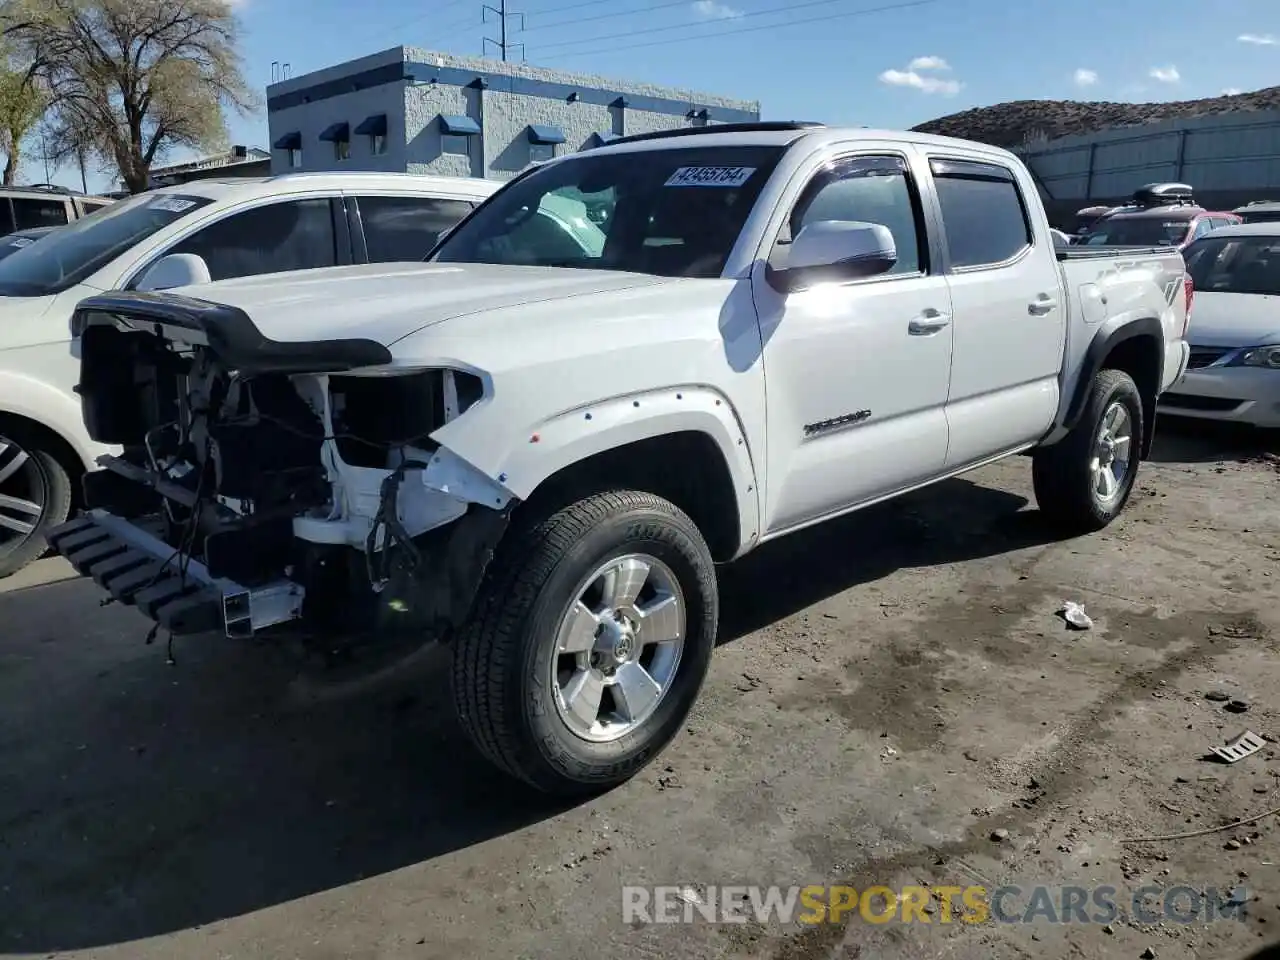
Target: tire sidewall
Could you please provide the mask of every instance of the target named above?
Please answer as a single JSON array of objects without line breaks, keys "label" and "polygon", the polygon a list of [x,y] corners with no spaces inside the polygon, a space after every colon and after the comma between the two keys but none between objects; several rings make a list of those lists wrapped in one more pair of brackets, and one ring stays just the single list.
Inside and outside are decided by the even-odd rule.
[{"label": "tire sidewall", "polygon": [[[1130,497],[1137,475],[1145,427],[1143,407],[1140,393],[1131,378],[1125,375],[1115,381],[1108,389],[1098,391],[1092,415],[1089,419],[1090,429],[1083,445],[1084,453],[1083,471],[1089,491],[1089,501],[1093,511],[1099,519],[1109,522],[1121,513]],[[1103,504],[1094,490],[1090,464],[1093,456],[1094,446],[1106,412],[1114,402],[1121,402],[1130,416],[1133,425],[1130,458],[1119,496],[1109,503]]]},{"label": "tire sidewall", "polygon": [[67,472],[56,458],[20,431],[6,429],[1,436],[20,447],[27,453],[39,479],[45,508],[34,533],[21,544],[6,547],[0,546],[0,577],[11,575],[43,555],[48,550],[45,535],[49,529],[66,520],[72,504],[71,480]]},{"label": "tire sidewall", "polygon": [[[566,552],[539,590],[523,630],[518,682],[511,685],[533,746],[566,777],[581,782],[614,781],[643,766],[672,739],[691,710],[707,671],[714,647],[717,611],[714,565],[696,529],[661,511],[641,509],[621,513],[596,526]],[[613,741],[598,743],[585,740],[573,733],[559,716],[551,681],[558,628],[583,579],[608,561],[632,553],[648,554],[668,565],[683,592],[686,617],[685,641],[675,680],[653,715],[634,730]]]}]

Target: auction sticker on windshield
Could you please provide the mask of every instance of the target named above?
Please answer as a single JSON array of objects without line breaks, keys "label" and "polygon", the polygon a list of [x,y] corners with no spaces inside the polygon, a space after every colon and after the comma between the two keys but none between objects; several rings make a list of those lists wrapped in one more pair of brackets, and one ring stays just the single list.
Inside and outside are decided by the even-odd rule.
[{"label": "auction sticker on windshield", "polygon": [[670,187],[708,186],[713,187],[741,187],[755,171],[756,167],[692,166],[686,166],[677,169],[663,185]]},{"label": "auction sticker on windshield", "polygon": [[183,213],[190,209],[196,205],[196,201],[186,199],[171,197],[159,197],[152,201],[148,206],[152,209],[160,210],[173,213]]}]

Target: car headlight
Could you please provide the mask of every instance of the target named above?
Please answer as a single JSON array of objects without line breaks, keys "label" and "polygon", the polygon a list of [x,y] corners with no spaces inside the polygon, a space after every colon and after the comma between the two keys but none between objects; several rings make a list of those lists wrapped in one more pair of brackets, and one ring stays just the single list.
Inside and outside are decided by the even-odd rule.
[{"label": "car headlight", "polygon": [[1280,344],[1272,344],[1250,348],[1239,356],[1234,365],[1253,367],[1259,367],[1280,370]]}]

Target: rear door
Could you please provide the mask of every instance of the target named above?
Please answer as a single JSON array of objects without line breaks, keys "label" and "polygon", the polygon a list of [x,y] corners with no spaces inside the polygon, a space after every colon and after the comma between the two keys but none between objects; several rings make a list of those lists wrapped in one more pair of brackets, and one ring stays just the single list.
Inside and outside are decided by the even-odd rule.
[{"label": "rear door", "polygon": [[423,260],[443,233],[454,226],[474,209],[475,204],[462,199],[404,195],[362,195],[347,198],[349,219],[356,244],[356,259],[374,263],[387,262],[417,262]]},{"label": "rear door", "polygon": [[923,148],[941,216],[954,321],[952,368],[946,408],[950,439],[946,461],[947,468],[960,468],[1040,438],[1057,411],[1067,312],[1054,245],[1032,180],[1020,165]]}]

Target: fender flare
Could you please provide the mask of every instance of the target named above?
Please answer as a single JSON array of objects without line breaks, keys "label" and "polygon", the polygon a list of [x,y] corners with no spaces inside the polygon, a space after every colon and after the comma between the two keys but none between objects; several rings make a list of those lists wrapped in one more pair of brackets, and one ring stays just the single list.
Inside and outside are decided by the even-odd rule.
[{"label": "fender flare", "polygon": [[749,442],[734,408],[723,394],[707,386],[672,387],[621,396],[559,413],[532,427],[527,442],[505,452],[496,480],[521,500],[527,499],[540,485],[560,471],[593,456],[636,442],[679,433],[696,432],[708,436],[720,452],[729,473],[738,510],[740,551],[758,539],[760,511],[756,470]]},{"label": "fender flare", "polygon": [[96,457],[111,452],[112,448],[94,442],[87,434],[79,397],[65,392],[43,381],[10,371],[0,371],[0,413],[19,417],[36,423],[59,437],[77,457],[85,470],[96,470]]},{"label": "fender flare", "polygon": [[[1059,428],[1052,433],[1055,442],[1076,426],[1083,417],[1094,381],[1108,357],[1117,346],[1124,342],[1140,337],[1152,337],[1157,343],[1155,354],[1157,392],[1163,380],[1164,352],[1160,347],[1165,341],[1164,326],[1159,318],[1147,316],[1126,321],[1108,330],[1098,332],[1090,343],[1081,362],[1079,376]],[[1148,453],[1154,430],[1154,409],[1156,396],[1150,398],[1151,409],[1146,418],[1149,422],[1144,425],[1144,456]]]}]

